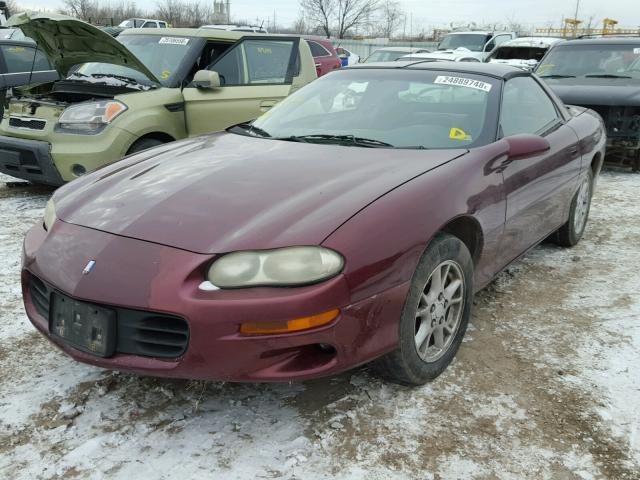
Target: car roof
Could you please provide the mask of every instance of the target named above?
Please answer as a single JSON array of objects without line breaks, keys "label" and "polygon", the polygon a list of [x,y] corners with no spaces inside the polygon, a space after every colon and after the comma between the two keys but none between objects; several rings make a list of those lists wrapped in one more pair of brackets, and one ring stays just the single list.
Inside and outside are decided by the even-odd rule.
[{"label": "car roof", "polygon": [[33,40],[22,40],[4,39],[0,39],[0,45],[4,45],[23,46],[27,47],[36,48],[37,46]]},{"label": "car roof", "polygon": [[640,34],[639,36],[625,37],[618,36],[620,37],[611,36],[607,37],[589,38],[581,38],[568,40],[563,42],[563,46],[566,45],[592,45],[590,44],[601,45],[611,44],[614,45],[636,45],[640,44]]},{"label": "car roof", "polygon": [[237,40],[245,36],[256,35],[264,36],[268,34],[260,34],[252,32],[244,32],[212,29],[208,28],[159,28],[153,29],[143,28],[125,29],[119,36],[132,35],[171,36],[201,37],[208,38],[215,38],[229,40]]},{"label": "car roof", "polygon": [[499,45],[497,48],[506,47],[548,47],[559,42],[564,41],[564,39],[557,37],[521,37],[506,41]]},{"label": "car roof", "polygon": [[375,50],[376,51],[382,51],[403,52],[413,53],[417,50],[425,49],[428,47],[415,47],[395,46],[391,46],[387,47],[382,47]]},{"label": "car roof", "polygon": [[344,68],[347,69],[401,69],[420,70],[443,71],[462,73],[468,73],[489,76],[502,79],[507,79],[516,76],[529,76],[530,72],[509,65],[494,63],[470,62],[432,61],[427,60],[425,61],[408,61],[386,62],[379,62],[359,64]]}]

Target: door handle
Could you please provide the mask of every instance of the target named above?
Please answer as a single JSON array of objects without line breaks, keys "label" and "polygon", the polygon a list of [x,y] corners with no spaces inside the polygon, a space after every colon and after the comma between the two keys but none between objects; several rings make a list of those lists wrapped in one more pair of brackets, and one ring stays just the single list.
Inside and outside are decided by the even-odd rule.
[{"label": "door handle", "polygon": [[575,147],[571,147],[570,151],[571,155],[577,155],[579,152],[579,150],[577,146],[573,146]]}]

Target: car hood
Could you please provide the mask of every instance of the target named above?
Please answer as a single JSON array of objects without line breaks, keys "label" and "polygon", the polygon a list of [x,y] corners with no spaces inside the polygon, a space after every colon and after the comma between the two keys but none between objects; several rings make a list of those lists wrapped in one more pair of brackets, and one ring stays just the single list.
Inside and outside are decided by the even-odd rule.
[{"label": "car hood", "polygon": [[40,14],[21,13],[12,16],[8,21],[6,26],[19,27],[25,35],[32,38],[48,57],[62,77],[66,77],[73,66],[84,63],[95,62],[113,64],[131,68],[143,74],[153,82],[160,83],[151,71],[134,55],[122,44],[109,34],[85,22],[63,15],[50,13]]},{"label": "car hood", "polygon": [[624,79],[590,78],[577,77],[579,78],[555,79],[544,79],[557,95],[563,100],[565,104],[571,104],[589,106],[596,106],[600,105],[611,106],[640,106],[640,80]]},{"label": "car hood", "polygon": [[401,150],[310,144],[261,139],[225,133],[173,143],[136,155],[79,179],[59,189],[54,196],[58,218],[69,223],[200,253],[222,253],[236,250],[277,248],[282,246],[319,244],[336,229],[359,211],[392,189],[444,163],[465,154],[468,150]]}]

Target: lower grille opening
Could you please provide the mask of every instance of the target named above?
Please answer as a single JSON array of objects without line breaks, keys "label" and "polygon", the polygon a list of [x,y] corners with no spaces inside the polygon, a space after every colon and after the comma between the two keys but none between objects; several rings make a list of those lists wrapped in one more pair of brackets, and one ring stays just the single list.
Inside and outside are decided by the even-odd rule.
[{"label": "lower grille opening", "polygon": [[118,342],[117,351],[127,353],[164,358],[175,358],[180,356],[185,352],[189,338],[189,331],[187,322],[179,317],[141,312],[128,311],[126,315],[119,316],[118,325]]},{"label": "lower grille opening", "polygon": [[34,276],[31,276],[29,287],[32,301],[38,313],[46,319],[49,319],[49,305],[50,293],[48,287],[41,280]]}]

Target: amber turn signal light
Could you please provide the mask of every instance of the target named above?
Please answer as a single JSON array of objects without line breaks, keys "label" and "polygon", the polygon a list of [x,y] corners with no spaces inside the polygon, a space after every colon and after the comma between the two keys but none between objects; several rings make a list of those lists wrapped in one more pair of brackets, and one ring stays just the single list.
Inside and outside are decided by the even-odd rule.
[{"label": "amber turn signal light", "polygon": [[339,308],[319,314],[286,321],[258,322],[249,322],[240,324],[240,333],[246,335],[262,335],[288,333],[307,330],[319,327],[327,324],[333,321],[340,313]]}]

